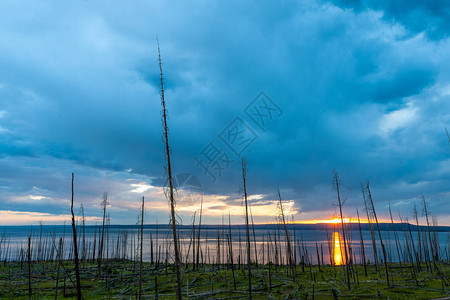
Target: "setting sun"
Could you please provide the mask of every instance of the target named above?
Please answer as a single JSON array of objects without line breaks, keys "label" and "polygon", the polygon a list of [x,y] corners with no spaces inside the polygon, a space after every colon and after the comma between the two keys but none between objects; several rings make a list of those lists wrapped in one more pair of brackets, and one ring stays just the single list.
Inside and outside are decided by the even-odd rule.
[{"label": "setting sun", "polygon": [[[323,220],[322,224],[323,223],[325,223],[336,224],[341,223],[341,218],[335,218],[331,220]],[[344,223],[350,223],[354,221],[352,221],[348,218],[345,218],[343,219]]]}]

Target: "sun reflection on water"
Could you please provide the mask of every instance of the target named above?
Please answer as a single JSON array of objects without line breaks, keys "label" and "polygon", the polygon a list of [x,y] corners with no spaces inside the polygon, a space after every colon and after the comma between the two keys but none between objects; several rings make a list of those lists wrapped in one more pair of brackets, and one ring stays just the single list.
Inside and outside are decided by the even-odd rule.
[{"label": "sun reflection on water", "polygon": [[339,232],[334,232],[333,235],[333,239],[334,243],[333,248],[333,252],[334,264],[337,265],[343,265],[344,263],[343,254],[342,256],[341,238]]}]

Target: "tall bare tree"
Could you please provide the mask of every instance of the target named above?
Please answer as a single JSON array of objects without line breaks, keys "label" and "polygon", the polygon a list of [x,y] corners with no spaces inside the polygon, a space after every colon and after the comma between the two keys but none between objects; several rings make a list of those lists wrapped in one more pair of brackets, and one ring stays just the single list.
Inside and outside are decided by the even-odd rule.
[{"label": "tall bare tree", "polygon": [[[293,278],[295,278],[295,268],[293,260],[292,249],[290,237],[286,223],[283,205],[280,189],[278,187],[278,196],[279,204],[278,202],[279,208],[279,214],[280,220],[283,225],[284,231],[285,231],[287,251],[287,258],[289,266],[290,267]],[[320,265],[320,260],[319,262],[319,267]]]},{"label": "tall bare tree", "polygon": [[142,197],[141,213],[140,218],[141,216],[140,225],[141,225],[140,232],[140,257],[139,276],[139,299],[143,298],[142,297],[142,281],[143,257],[143,236],[144,216],[144,197]]},{"label": "tall bare tree", "polygon": [[103,195],[101,203],[103,214],[102,228],[100,242],[98,253],[98,274],[99,278],[101,274],[101,266],[103,257],[104,239],[105,224],[106,216],[106,208],[109,203],[108,202],[108,194],[105,192]]},{"label": "tall bare tree", "polygon": [[351,289],[350,282],[350,273],[349,260],[347,248],[346,230],[345,230],[343,214],[342,205],[343,207],[343,201],[341,201],[340,190],[339,184],[340,184],[337,172],[335,171],[334,170],[333,180],[333,184],[334,184],[336,189],[340,214],[341,224],[343,237],[343,241],[345,260],[346,269],[347,281],[347,286],[349,290]]},{"label": "tall bare tree", "polygon": [[85,220],[84,209],[83,204],[81,204],[80,209],[81,213],[82,229],[82,243],[81,248],[82,246],[81,255],[81,259],[84,263],[86,256],[86,243],[85,239],[86,235],[85,230]]},{"label": "tall bare tree", "polygon": [[372,224],[370,210],[370,204],[367,196],[366,195],[365,188],[363,184],[361,182],[361,189],[363,197],[367,219],[371,235],[373,251],[374,255],[374,261],[376,270],[378,271],[378,257],[377,253],[378,253],[376,245],[375,235],[374,230]]},{"label": "tall bare tree", "polygon": [[197,237],[197,245],[196,262],[195,269],[198,269],[199,265],[200,251],[200,243],[202,219],[202,215],[203,199],[203,194],[200,195],[201,197],[200,214],[199,221]]},{"label": "tall bare tree", "polygon": [[421,229],[419,224],[418,213],[416,203],[414,203],[413,211],[416,222],[417,229],[418,243],[418,251],[419,249],[418,258],[418,263],[419,269],[422,262],[422,250],[421,233]]},{"label": "tall bare tree", "polygon": [[76,229],[75,218],[73,209],[74,197],[74,173],[72,173],[72,189],[71,208],[72,222],[73,240],[74,258],[75,262],[76,282],[77,295],[77,299],[80,300],[82,299],[81,286],[80,276],[79,263],[78,253],[77,240],[77,233]]},{"label": "tall bare tree", "polygon": [[366,259],[365,254],[364,241],[362,233],[360,218],[359,214],[358,207],[356,207],[358,222],[359,231],[360,235],[361,251],[362,259],[364,267],[365,276],[367,276],[367,272]]},{"label": "tall bare tree", "polygon": [[242,160],[242,167],[243,189],[244,194],[245,210],[246,231],[247,243],[247,261],[248,273],[249,295],[249,299],[252,299],[252,294],[251,263],[251,245],[250,241],[249,222],[248,204],[248,200],[246,186],[247,166],[247,162],[245,157],[243,157]]},{"label": "tall bare tree", "polygon": [[436,251],[433,243],[432,240],[430,228],[429,215],[430,215],[427,202],[424,195],[422,195],[423,211],[423,213],[425,217],[427,225],[427,229],[428,237],[430,245],[430,251],[433,263],[437,260],[437,251]]},{"label": "tall bare tree", "polygon": [[29,299],[32,299],[32,294],[31,277],[31,236],[28,236],[28,249],[27,253],[28,263],[28,285]]},{"label": "tall bare tree", "polygon": [[165,100],[163,75],[159,41],[157,41],[158,47],[158,54],[160,73],[160,93],[162,109],[162,120],[164,133],[163,134],[163,139],[165,150],[165,159],[166,163],[165,168],[167,175],[167,179],[169,187],[168,193],[171,217],[172,230],[173,234],[173,238],[175,257],[176,272],[177,282],[177,299],[182,300],[182,287],[181,268],[181,264],[177,234],[176,218],[175,207],[174,192],[174,188],[172,174],[172,167],[170,157],[171,152],[169,144],[168,133],[167,116],[167,112]]},{"label": "tall bare tree", "polygon": [[388,288],[390,286],[390,282],[388,266],[386,250],[383,241],[376,213],[370,189],[369,182],[367,182],[366,186],[367,194],[367,198],[369,202],[368,202],[370,206],[369,206],[371,213],[372,216],[374,217],[379,235],[380,242],[382,249],[383,257],[384,261],[385,269],[387,284]]}]

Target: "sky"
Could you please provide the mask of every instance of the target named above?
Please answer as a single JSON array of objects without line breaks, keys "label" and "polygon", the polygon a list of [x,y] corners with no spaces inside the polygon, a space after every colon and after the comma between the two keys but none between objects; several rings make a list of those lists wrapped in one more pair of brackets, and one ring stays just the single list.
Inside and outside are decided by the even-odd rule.
[{"label": "sky", "polygon": [[82,204],[88,224],[100,222],[102,194],[108,192],[108,209],[112,224],[136,224],[141,197],[146,200],[145,223],[166,223],[169,219],[168,203],[165,196],[166,177],[162,132],[157,38],[160,44],[174,179],[177,187],[176,202],[179,223],[189,224],[203,202],[202,223],[218,224],[230,214],[233,223],[244,223],[241,159],[247,159],[247,190],[255,222],[273,222],[277,214],[278,188],[288,218],[301,222],[334,218],[338,201],[331,176],[337,171],[345,217],[356,218],[356,208],[365,216],[361,185],[369,182],[377,214],[381,220],[388,220],[390,204],[395,219],[412,219],[414,203],[420,212],[422,195],[439,224],[450,225],[450,140],[445,131],[450,127],[450,3],[443,0],[415,1],[360,0],[325,1],[313,0],[275,2],[271,1],[64,1],[32,2],[0,0],[0,225],[60,224],[70,219],[71,173],[75,174],[75,210],[78,215]]}]

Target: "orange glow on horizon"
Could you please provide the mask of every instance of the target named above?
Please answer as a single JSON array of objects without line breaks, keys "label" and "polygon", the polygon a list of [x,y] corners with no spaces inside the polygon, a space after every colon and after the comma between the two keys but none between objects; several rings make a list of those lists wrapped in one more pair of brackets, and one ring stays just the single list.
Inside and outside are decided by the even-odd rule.
[{"label": "orange glow on horizon", "polygon": [[[335,218],[331,220],[323,220],[323,223],[338,224],[342,223],[341,218]],[[352,221],[348,218],[344,218],[343,221],[345,223],[349,223]]]},{"label": "orange glow on horizon", "polygon": [[[295,224],[341,224],[341,218],[335,217],[337,218],[329,219],[318,219],[299,221],[294,221]],[[356,219],[349,218],[345,218],[343,219],[344,223],[358,223],[358,220]],[[369,222],[365,219],[361,219],[360,222],[363,223],[367,223]]]}]

